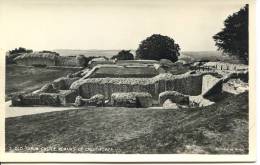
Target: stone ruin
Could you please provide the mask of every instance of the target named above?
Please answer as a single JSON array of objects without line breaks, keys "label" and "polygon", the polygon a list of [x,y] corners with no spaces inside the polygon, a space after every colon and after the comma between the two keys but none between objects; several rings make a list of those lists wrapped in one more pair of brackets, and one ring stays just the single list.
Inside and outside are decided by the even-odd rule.
[{"label": "stone ruin", "polygon": [[[208,106],[218,101],[216,98],[221,98],[224,93],[237,94],[248,91],[248,69],[240,66],[235,66],[237,68],[235,71],[232,63],[232,70],[222,67],[217,67],[214,65],[203,65],[208,69],[198,70],[192,70],[184,74],[174,75],[161,68],[159,64],[151,61],[144,64],[133,62],[129,65],[126,63],[106,65],[98,65],[91,69],[87,68],[70,75],[57,79],[52,82],[45,85],[40,89],[30,94],[21,95],[17,95],[12,98],[12,106],[33,106],[37,105],[54,106],[107,106],[130,107],[144,107],[161,106],[165,108],[176,108],[195,107]],[[105,77],[94,76],[102,70],[109,70],[109,68],[118,69],[126,68],[128,67],[136,67],[142,71],[147,68],[151,68],[156,70],[156,75],[144,78],[140,77],[139,72],[135,72],[131,78],[122,76],[114,77],[113,72],[111,74],[103,74]],[[125,74],[123,72],[119,74]]]},{"label": "stone ruin", "polygon": [[30,53],[25,53],[15,58],[14,61],[18,64],[16,65],[29,66],[35,66],[62,67],[84,67],[84,56],[80,55],[76,56],[61,56],[57,53],[53,52],[34,52]]}]

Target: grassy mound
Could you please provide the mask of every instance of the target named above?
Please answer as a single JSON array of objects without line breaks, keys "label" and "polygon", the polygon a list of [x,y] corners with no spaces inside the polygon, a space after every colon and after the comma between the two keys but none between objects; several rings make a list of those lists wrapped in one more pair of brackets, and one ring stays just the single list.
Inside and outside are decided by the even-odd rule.
[{"label": "grassy mound", "polygon": [[[110,153],[179,153],[222,154],[226,153],[231,154],[244,154],[248,153],[248,94],[244,93],[237,96],[228,98],[217,104],[202,108],[173,110],[165,109],[118,108],[114,107],[100,108],[89,108],[82,110],[74,110],[59,112],[55,112],[11,118],[6,118],[6,150],[12,152],[73,152]],[[15,150],[15,147],[38,147],[40,150]],[[50,150],[45,150],[41,147],[48,148]]]},{"label": "grassy mound", "polygon": [[52,81],[60,77],[65,76],[70,73],[74,73],[80,69],[64,69],[66,68],[58,69],[53,69],[34,67],[29,67],[13,65],[6,65],[6,86],[5,90],[6,94],[6,100],[9,100],[10,98],[13,94],[22,93],[27,93],[31,92],[40,88],[47,83]]}]

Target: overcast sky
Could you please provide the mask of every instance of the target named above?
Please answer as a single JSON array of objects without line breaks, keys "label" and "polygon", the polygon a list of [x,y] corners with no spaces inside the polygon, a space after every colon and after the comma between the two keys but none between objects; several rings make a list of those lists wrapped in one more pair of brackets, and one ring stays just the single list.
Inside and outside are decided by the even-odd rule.
[{"label": "overcast sky", "polygon": [[216,50],[212,36],[223,28],[223,22],[227,16],[239,10],[244,4],[238,0],[214,1],[201,0],[200,3],[193,0],[180,1],[168,0],[84,0],[0,0],[0,25],[1,32],[0,47],[6,50],[12,49],[20,46],[36,50],[67,49],[136,49],[141,40],[155,33],[169,36],[173,38],[180,46],[183,51],[193,51]]}]

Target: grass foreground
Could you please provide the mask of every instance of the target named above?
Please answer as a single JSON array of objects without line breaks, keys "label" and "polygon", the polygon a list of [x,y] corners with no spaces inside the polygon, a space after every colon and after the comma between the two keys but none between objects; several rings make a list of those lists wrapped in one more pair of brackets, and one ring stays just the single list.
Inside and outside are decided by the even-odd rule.
[{"label": "grass foreground", "polygon": [[108,107],[104,108],[88,107],[86,109],[55,112],[10,118],[6,118],[6,152],[64,152],[87,153],[146,153],[153,154],[157,153],[164,154],[182,153],[191,154],[248,154],[248,93],[244,93],[226,99],[217,104],[208,107],[191,109],[181,109],[177,110],[167,109],[155,109]]}]

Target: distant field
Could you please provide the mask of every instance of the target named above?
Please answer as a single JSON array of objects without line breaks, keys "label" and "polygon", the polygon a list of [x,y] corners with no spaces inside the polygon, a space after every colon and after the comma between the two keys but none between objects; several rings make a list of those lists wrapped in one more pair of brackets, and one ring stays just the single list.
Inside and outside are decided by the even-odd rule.
[{"label": "distant field", "polygon": [[244,93],[237,96],[227,98],[219,103],[207,107],[191,109],[180,109],[176,110],[172,109],[126,108],[114,107],[85,107],[87,109],[71,110],[60,112],[55,112],[26,116],[7,118],[5,123],[6,127],[5,131],[6,135],[6,150],[13,153],[15,147],[35,147],[42,148],[55,147],[60,149],[65,148],[73,148],[78,150],[34,151],[19,151],[22,152],[68,152],[113,153],[147,153],[152,154],[157,153],[161,153],[209,154],[248,154],[248,94]]},{"label": "distant field", "polygon": [[[219,51],[182,51],[181,54],[183,55],[178,58],[183,59],[190,61],[208,60],[211,61],[223,61],[233,63],[239,63],[239,60],[237,60],[229,56],[225,55],[224,55]],[[109,58],[110,58],[118,53],[121,50],[81,50],[63,49],[55,49],[57,50],[52,50],[63,56],[73,56],[81,54],[87,56],[105,56]],[[135,50],[131,50],[131,54],[132,52],[135,56]]]},{"label": "distant field", "polygon": [[[58,53],[63,56],[73,56],[78,55],[82,54],[80,55],[85,55],[86,57],[91,56],[105,56],[109,58],[110,58],[118,53],[121,50],[80,50],[64,49],[55,49],[57,50],[52,50]],[[134,54],[135,54],[135,51],[134,50],[130,51]]]},{"label": "distant field", "polygon": [[181,58],[193,61],[205,60],[214,61],[220,61],[234,63],[239,63],[240,61],[229,56],[225,55],[221,52],[217,51],[184,51],[180,53],[184,56],[180,57]]},{"label": "distant field", "polygon": [[6,65],[6,88],[5,86],[6,98],[4,99],[9,100],[11,96],[12,95],[18,93],[26,93],[31,92],[40,88],[45,84],[54,80],[60,77],[65,76],[70,73],[76,72],[79,69],[49,69],[45,68],[29,67],[13,65]]}]

